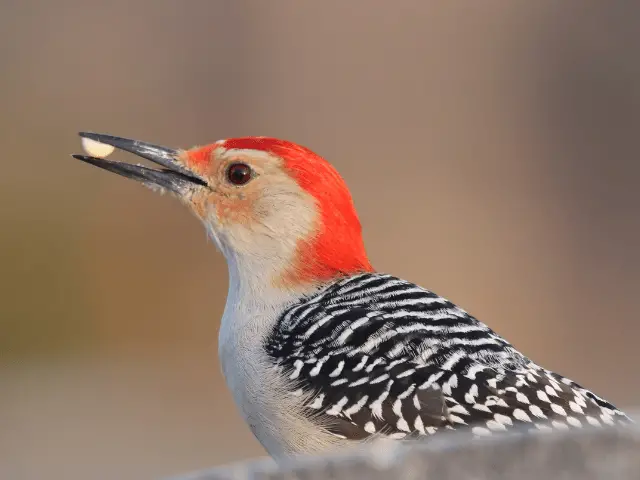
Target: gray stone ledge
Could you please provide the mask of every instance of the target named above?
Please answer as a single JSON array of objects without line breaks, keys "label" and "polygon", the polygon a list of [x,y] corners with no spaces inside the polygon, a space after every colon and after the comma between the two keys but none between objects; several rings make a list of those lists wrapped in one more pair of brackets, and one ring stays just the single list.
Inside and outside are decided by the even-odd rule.
[{"label": "gray stone ledge", "polygon": [[361,446],[339,454],[323,456],[303,456],[279,466],[269,459],[245,462],[175,477],[171,480],[323,480],[327,479],[400,480],[499,480],[503,479],[534,480],[558,479],[567,480],[640,480],[640,428],[635,426],[624,428],[596,428],[535,434],[513,433],[483,438],[473,438],[462,432],[442,434],[423,442],[409,444],[396,441]]}]

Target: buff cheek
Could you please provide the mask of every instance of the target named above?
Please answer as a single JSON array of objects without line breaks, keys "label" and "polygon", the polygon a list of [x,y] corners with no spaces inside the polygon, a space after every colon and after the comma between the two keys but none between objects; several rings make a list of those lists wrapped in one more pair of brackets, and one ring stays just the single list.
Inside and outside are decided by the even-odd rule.
[{"label": "buff cheek", "polygon": [[239,194],[231,196],[221,196],[217,199],[215,207],[217,219],[221,226],[243,225],[250,228],[255,222],[256,218],[254,206],[255,200],[252,195]]}]

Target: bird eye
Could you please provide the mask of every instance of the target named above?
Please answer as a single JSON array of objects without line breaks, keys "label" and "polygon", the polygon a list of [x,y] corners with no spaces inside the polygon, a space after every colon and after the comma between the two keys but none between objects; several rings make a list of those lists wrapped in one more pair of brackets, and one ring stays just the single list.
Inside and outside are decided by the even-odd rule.
[{"label": "bird eye", "polygon": [[247,183],[251,180],[252,176],[252,172],[251,168],[247,165],[242,163],[233,163],[227,170],[227,177],[230,182],[235,185],[239,186],[243,185]]}]

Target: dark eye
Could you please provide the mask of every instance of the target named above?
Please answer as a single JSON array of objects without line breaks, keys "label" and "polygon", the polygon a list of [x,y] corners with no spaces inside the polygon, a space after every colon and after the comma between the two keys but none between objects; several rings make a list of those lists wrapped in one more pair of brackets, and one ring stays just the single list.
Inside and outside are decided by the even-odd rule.
[{"label": "dark eye", "polygon": [[234,163],[228,167],[227,172],[227,177],[229,181],[233,184],[238,186],[246,184],[252,177],[252,172],[251,168],[247,165],[242,163]]}]

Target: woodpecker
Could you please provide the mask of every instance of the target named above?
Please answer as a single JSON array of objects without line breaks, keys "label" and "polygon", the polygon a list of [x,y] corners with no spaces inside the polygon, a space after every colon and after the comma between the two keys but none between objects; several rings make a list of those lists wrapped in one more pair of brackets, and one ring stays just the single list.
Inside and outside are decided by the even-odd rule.
[{"label": "woodpecker", "polygon": [[409,281],[375,271],[368,260],[351,195],[342,177],[328,162],[309,149],[288,141],[265,137],[233,138],[186,150],[168,148],[136,140],[82,131],[79,136],[126,151],[160,165],[160,169],[84,155],[73,155],[78,159],[174,195],[202,221],[211,239],[226,258],[229,275],[229,290],[219,332],[219,355],[225,379],[242,416],[265,450],[277,460],[303,453],[317,453],[378,439],[408,440],[461,428],[478,437],[518,429],[538,431],[631,423],[630,418],[607,401],[569,379],[537,365],[490,328],[448,300]]}]

